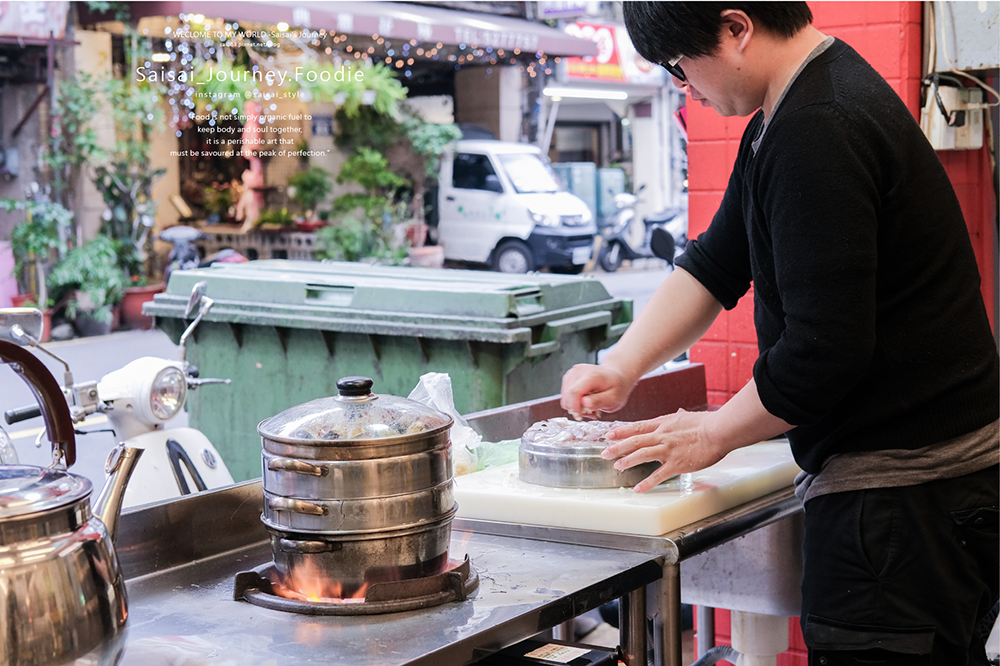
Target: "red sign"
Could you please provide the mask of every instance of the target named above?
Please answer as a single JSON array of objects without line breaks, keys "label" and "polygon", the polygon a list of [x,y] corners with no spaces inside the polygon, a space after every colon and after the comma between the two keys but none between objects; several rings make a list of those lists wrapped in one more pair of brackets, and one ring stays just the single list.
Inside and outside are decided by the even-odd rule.
[{"label": "red sign", "polygon": [[566,26],[565,31],[572,36],[591,41],[597,43],[598,53],[594,56],[565,58],[567,75],[568,79],[613,81],[620,82],[625,80],[622,71],[616,43],[614,26],[577,22]]}]

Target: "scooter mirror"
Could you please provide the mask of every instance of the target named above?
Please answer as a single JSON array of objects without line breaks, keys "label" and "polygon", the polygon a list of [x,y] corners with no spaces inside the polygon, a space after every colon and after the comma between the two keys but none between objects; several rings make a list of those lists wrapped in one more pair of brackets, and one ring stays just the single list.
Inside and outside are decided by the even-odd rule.
[{"label": "scooter mirror", "polygon": [[35,308],[5,308],[0,310],[0,340],[23,346],[30,346],[41,338],[43,330],[43,315],[41,311]]},{"label": "scooter mirror", "polygon": [[202,299],[205,295],[207,288],[207,281],[202,280],[195,284],[192,290],[190,298],[186,308],[185,318],[189,319],[197,313],[200,308]]}]

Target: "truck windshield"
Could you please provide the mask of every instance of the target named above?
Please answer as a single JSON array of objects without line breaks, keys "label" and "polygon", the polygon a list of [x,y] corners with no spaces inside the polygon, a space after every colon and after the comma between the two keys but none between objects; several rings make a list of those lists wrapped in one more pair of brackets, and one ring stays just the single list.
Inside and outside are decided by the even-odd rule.
[{"label": "truck windshield", "polygon": [[549,165],[540,155],[533,153],[507,153],[498,155],[516,191],[521,193],[555,192],[561,189],[554,173]]}]

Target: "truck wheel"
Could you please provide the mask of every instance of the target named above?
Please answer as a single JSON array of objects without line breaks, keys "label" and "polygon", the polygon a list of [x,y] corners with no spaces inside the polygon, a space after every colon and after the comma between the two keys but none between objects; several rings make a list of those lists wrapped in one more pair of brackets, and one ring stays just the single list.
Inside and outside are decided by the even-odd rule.
[{"label": "truck wheel", "polygon": [[505,273],[526,273],[533,270],[533,262],[529,248],[524,243],[514,240],[502,242],[495,250],[493,264],[494,271]]},{"label": "truck wheel", "polygon": [[623,260],[621,254],[621,245],[617,242],[613,242],[602,247],[599,255],[598,262],[605,271],[610,273],[616,271],[621,265]]}]

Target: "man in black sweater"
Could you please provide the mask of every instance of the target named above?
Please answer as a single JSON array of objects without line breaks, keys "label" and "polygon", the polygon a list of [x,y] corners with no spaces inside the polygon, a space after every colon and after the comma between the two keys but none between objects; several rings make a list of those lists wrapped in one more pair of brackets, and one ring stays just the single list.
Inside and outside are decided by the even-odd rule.
[{"label": "man in black sweater", "polygon": [[675,474],[702,470],[737,448],[786,433],[802,473],[795,482],[806,509],[802,625],[812,664],[986,665],[983,634],[1000,589],[998,520],[1000,365],[979,288],[980,277],[957,198],[942,165],[907,109],[889,85],[849,46],[814,29],[806,3],[625,2],[625,22],[638,53],[664,66],[693,99],[723,115],[753,116],[745,132],[725,196],[708,230],[692,243],[642,313],[600,365],[574,366],[563,379],[562,406],[575,415],[620,409],[639,378],[693,345],[724,308],[731,309],[752,285],[759,354],[751,381],[717,412],[673,414],[612,432],[605,455],[621,469],[656,459],[664,464],[635,490],[641,493]]}]

